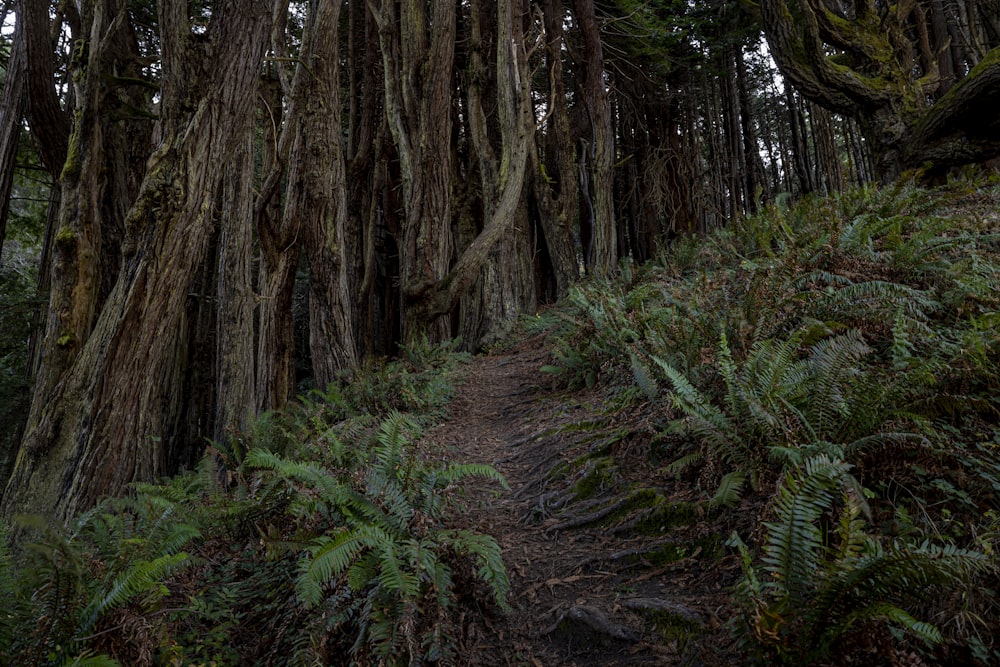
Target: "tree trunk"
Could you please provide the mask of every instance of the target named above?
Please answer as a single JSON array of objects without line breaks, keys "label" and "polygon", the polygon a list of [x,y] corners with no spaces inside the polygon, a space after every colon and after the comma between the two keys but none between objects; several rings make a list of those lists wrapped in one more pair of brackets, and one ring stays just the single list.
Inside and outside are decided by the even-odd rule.
[{"label": "tree trunk", "polygon": [[[913,29],[912,21],[924,22],[923,6],[915,2],[900,3],[880,13],[873,2],[856,3],[853,17],[840,17],[822,0],[760,0],[755,6],[767,37],[771,54],[784,75],[803,96],[829,110],[856,118],[874,155],[881,180],[893,181],[904,169],[923,169],[928,162],[932,172],[940,173],[952,166],[981,162],[1000,155],[1000,124],[996,113],[1000,75],[1000,46],[995,44],[976,64],[977,56],[957,55],[953,48],[949,60],[931,57],[926,29]],[[951,15],[957,3],[932,4],[932,27],[939,56],[945,45],[936,42],[941,39],[971,43],[975,37]],[[951,86],[942,84],[940,67],[954,67],[953,74],[968,73]],[[955,40],[955,29],[963,34]]]},{"label": "tree trunk", "polygon": [[[53,61],[50,36],[49,9],[52,3],[45,0],[19,0],[17,22],[23,32],[27,69],[27,105],[26,114],[34,136],[38,143],[40,156],[43,163],[53,177],[58,177],[66,159],[69,136],[70,123],[59,102],[53,82]],[[82,35],[73,35],[79,46]]]},{"label": "tree trunk", "polygon": [[301,197],[300,211],[303,215],[307,254],[310,266],[310,342],[314,382],[321,390],[335,380],[339,370],[358,367],[360,347],[356,338],[359,326],[353,299],[359,285],[358,276],[350,269],[361,248],[361,229],[347,226],[347,190],[341,114],[338,25],[341,5],[340,0],[320,0],[315,8],[314,25],[300,55],[312,74],[300,120],[293,117],[290,122],[301,122],[302,152],[295,159],[303,163],[298,180],[289,182],[289,197]]},{"label": "tree trunk", "polygon": [[[125,14],[125,0],[103,0],[83,5],[82,19],[87,38],[74,59],[75,98],[77,105],[68,155],[61,169],[61,190],[58,226],[54,236],[50,298],[41,350],[41,365],[34,389],[36,396],[46,396],[69,368],[88,339],[100,311],[119,275],[125,219],[141,180],[149,145],[150,124],[149,120],[115,120],[125,107],[142,108],[151,96],[145,86],[119,85],[118,81],[139,81],[136,63],[139,53],[130,25],[121,19]],[[46,402],[34,400],[29,422],[36,423]]]},{"label": "tree trunk", "polygon": [[[549,131],[544,135],[548,141],[541,152],[535,140],[530,147],[530,154],[534,191],[539,201],[541,227],[556,283],[556,297],[562,297],[579,277],[579,264],[574,246],[574,222],[579,207],[577,169],[574,144],[571,133],[563,64],[565,41],[564,29],[565,11],[562,0],[542,0],[543,11],[547,70],[549,87],[547,100]],[[545,163],[539,156],[544,153]]]},{"label": "tree trunk", "polygon": [[252,282],[253,230],[253,147],[251,137],[247,136],[227,167],[222,187],[219,228],[216,296],[215,413],[213,439],[224,443],[231,434],[242,432],[256,412],[255,379],[254,321],[255,298]]},{"label": "tree trunk", "polygon": [[395,0],[368,0],[377,22],[384,69],[386,114],[399,158],[403,193],[404,217],[399,239],[400,281],[403,310],[403,340],[410,344],[425,335],[432,343],[451,337],[451,325],[446,313],[432,313],[426,303],[426,294],[445,277],[452,260],[451,175],[452,98],[454,89],[454,52],[456,32],[456,2],[452,0],[402,0],[397,21]]},{"label": "tree trunk", "polygon": [[2,261],[2,252],[6,231],[17,153],[24,115],[26,66],[25,47],[22,28],[18,24],[12,37],[11,51],[9,56],[3,90],[0,94],[0,261]]},{"label": "tree trunk", "polygon": [[589,268],[596,275],[607,275],[616,268],[618,256],[616,226],[614,216],[613,186],[614,144],[614,128],[609,95],[605,79],[603,48],[593,0],[573,0],[574,12],[582,40],[583,55],[581,64],[584,72],[583,91],[584,102],[591,131],[589,140],[584,147],[587,157],[587,181],[589,185],[589,205],[593,215],[592,255]]},{"label": "tree trunk", "polygon": [[[185,374],[175,366],[182,355],[185,307],[191,287],[213,235],[213,208],[223,174],[217,166],[231,163],[235,151],[249,137],[258,73],[272,13],[266,0],[228,1],[214,8],[209,30],[197,40],[191,38],[186,0],[163,0],[160,7],[162,54],[161,145],[152,156],[138,196],[128,214],[121,272],[94,326],[68,371],[50,392],[35,394],[37,422],[30,424],[0,509],[5,517],[22,512],[45,512],[64,520],[109,494],[119,493],[129,482],[153,479],[172,470],[166,453],[177,451],[168,425],[175,424],[176,394],[184,389],[176,381]],[[205,58],[211,48],[213,67],[200,70],[190,65]]]},{"label": "tree trunk", "polygon": [[481,24],[486,22],[477,0],[472,0],[470,7],[472,30],[472,80],[469,90],[468,114],[471,139],[478,162],[485,222],[482,230],[463,253],[454,272],[449,277],[449,305],[457,295],[462,297],[461,334],[464,341],[473,348],[493,342],[508,332],[520,314],[534,309],[536,298],[531,264],[532,246],[523,193],[528,149],[532,141],[526,61],[522,53],[524,37],[521,28],[522,3],[518,0],[501,0],[496,6],[496,65],[494,78],[497,101],[501,154],[499,162],[493,148],[494,143],[483,107],[483,89],[493,88],[483,65]]},{"label": "tree trunk", "polygon": [[381,191],[383,186],[385,165],[377,158],[386,132],[385,117],[380,108],[382,74],[377,31],[374,19],[363,3],[350,3],[351,23],[348,61],[350,84],[350,118],[348,178],[348,228],[362,231],[362,250],[354,255],[349,272],[361,278],[355,297],[358,325],[357,341],[361,358],[388,353],[388,349],[378,347],[376,333],[379,329],[374,306],[375,285],[378,271],[377,256],[377,233]]}]

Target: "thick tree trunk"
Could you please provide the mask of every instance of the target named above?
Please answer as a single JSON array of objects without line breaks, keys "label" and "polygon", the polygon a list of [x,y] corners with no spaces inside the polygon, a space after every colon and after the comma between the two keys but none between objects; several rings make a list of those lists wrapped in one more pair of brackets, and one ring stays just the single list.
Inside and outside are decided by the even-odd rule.
[{"label": "thick tree trunk", "polygon": [[454,52],[456,32],[456,2],[452,0],[402,0],[397,21],[395,0],[368,0],[377,21],[384,68],[386,113],[398,155],[403,189],[404,217],[399,239],[400,281],[403,310],[403,340],[410,344],[425,335],[432,342],[444,340],[451,336],[450,320],[445,313],[431,312],[426,303],[428,292],[444,278],[452,261],[453,251],[451,204],[451,174],[452,98],[454,90]]},{"label": "thick tree trunk", "polygon": [[589,186],[589,205],[593,218],[592,255],[589,259],[589,270],[596,275],[607,275],[616,267],[618,256],[616,226],[614,216],[613,186],[614,144],[614,124],[604,66],[603,48],[593,0],[573,0],[574,12],[582,40],[584,81],[583,86],[584,103],[591,131],[590,137],[582,149],[587,153],[586,166],[588,170],[587,179]]},{"label": "thick tree trunk", "polygon": [[[925,26],[924,6],[914,2],[900,3],[880,13],[873,3],[857,3],[853,17],[841,18],[822,0],[762,0],[754,5],[759,14],[772,55],[784,75],[803,96],[829,110],[858,119],[875,158],[880,180],[892,181],[905,169],[922,169],[927,162],[937,174],[952,166],[988,160],[1000,154],[1000,125],[996,112],[1000,75],[1000,45],[980,56],[976,49],[953,50],[944,58],[944,47],[976,42],[974,29],[954,13],[962,3],[931,3],[931,33]],[[968,71],[960,80],[952,82],[947,77]]]},{"label": "thick tree trunk", "polygon": [[[84,6],[83,18],[87,37],[74,62],[76,112],[68,155],[61,171],[61,193],[58,226],[54,237],[50,300],[44,337],[41,346],[41,365],[35,388],[36,395],[47,395],[68,369],[87,340],[102,307],[119,275],[125,219],[141,180],[149,145],[150,121],[115,121],[123,106],[144,107],[142,86],[119,89],[115,82],[120,79],[138,79],[135,62],[139,54],[130,26],[123,20],[125,0],[102,0]],[[36,422],[45,403],[35,400],[29,422]]]},{"label": "thick tree trunk", "polygon": [[[496,51],[497,107],[501,148],[499,160],[493,157],[488,145],[477,146],[484,193],[484,219],[482,230],[465,249],[448,275],[424,292],[419,305],[422,311],[432,317],[449,312],[471,288],[491,259],[512,265],[496,267],[498,271],[514,270],[512,264],[521,262],[524,254],[522,248],[510,248],[506,261],[494,254],[500,241],[514,230],[521,208],[533,121],[526,56],[520,24],[520,14],[514,11],[519,0],[502,0],[497,4],[498,32]],[[509,312],[519,311],[525,300],[534,297],[521,292],[515,300],[510,294],[483,294],[488,300],[505,299],[518,302],[505,309],[490,308],[503,323],[509,322]],[[482,144],[488,135],[482,130],[471,130],[477,144]],[[477,123],[484,123],[482,110],[470,107],[469,115],[478,117]],[[492,322],[490,329],[500,323]]]},{"label": "thick tree trunk", "polygon": [[347,191],[341,112],[338,26],[341,0],[319,0],[315,10],[314,27],[300,57],[308,63],[312,76],[301,121],[293,118],[290,122],[302,122],[303,152],[297,159],[304,161],[300,181],[289,182],[289,197],[302,197],[300,208],[305,217],[304,227],[310,270],[310,342],[314,381],[321,390],[335,380],[338,371],[358,367],[360,347],[356,337],[359,327],[354,298],[360,282],[352,267],[361,247],[361,228],[348,226]]},{"label": "thick tree trunk", "polygon": [[[30,425],[0,508],[4,517],[25,511],[49,513],[63,520],[137,480],[150,480],[172,470],[166,453],[177,452],[169,426],[176,423],[178,380],[185,375],[176,363],[185,357],[182,350],[186,300],[213,234],[213,211],[222,175],[218,165],[229,164],[235,151],[249,137],[258,73],[272,13],[266,0],[230,1],[216,7],[207,33],[200,40],[191,40],[185,0],[162,0],[160,15],[162,48],[162,144],[152,156],[138,196],[127,217],[123,269],[94,326],[65,376],[47,394],[35,394],[37,422]],[[211,48],[213,67],[199,72],[188,66],[205,58],[204,48]]]},{"label": "thick tree trunk", "polygon": [[221,192],[216,288],[215,413],[213,438],[222,443],[232,434],[243,431],[256,411],[255,376],[254,323],[255,298],[252,281],[254,186],[253,141],[247,136],[227,167]]},{"label": "thick tree trunk", "polygon": [[[536,133],[535,137],[544,136],[548,142],[541,151],[534,140],[530,148],[531,167],[534,175],[534,191],[539,201],[541,227],[556,283],[556,296],[563,296],[579,277],[579,264],[574,245],[574,224],[579,205],[579,195],[574,143],[571,134],[563,62],[565,9],[561,0],[543,0],[546,58],[549,89],[548,102],[549,131],[543,135]],[[540,158],[539,153],[544,153],[546,163]]]},{"label": "thick tree trunk", "polygon": [[[534,309],[536,298],[532,273],[532,242],[523,195],[523,188],[528,150],[531,144],[530,99],[526,85],[527,71],[522,53],[524,37],[521,30],[521,1],[501,0],[496,7],[496,64],[494,77],[487,77],[480,52],[483,31],[479,27],[490,17],[481,15],[481,4],[474,0],[470,4],[472,31],[472,60],[473,80],[469,89],[469,125],[474,151],[477,155],[485,221],[482,229],[463,254],[449,280],[449,306],[457,294],[462,297],[461,334],[464,341],[473,348],[493,342],[508,332],[520,314]],[[483,90],[495,82],[499,137],[492,136],[483,107]],[[502,147],[499,161],[492,148],[497,142]]]}]

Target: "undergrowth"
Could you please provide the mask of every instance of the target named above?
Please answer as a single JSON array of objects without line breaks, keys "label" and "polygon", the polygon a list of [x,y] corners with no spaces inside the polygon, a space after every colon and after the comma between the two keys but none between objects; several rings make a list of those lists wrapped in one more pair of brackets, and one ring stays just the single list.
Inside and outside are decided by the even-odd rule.
[{"label": "undergrowth", "polygon": [[[651,461],[675,480],[677,493],[698,495],[703,506],[750,511],[768,530],[731,521],[726,529],[740,533],[729,543],[744,554],[743,620],[733,626],[765,661],[781,658],[798,665],[848,654],[864,644],[841,641],[862,634],[896,650],[916,650],[931,660],[998,662],[996,548],[1000,482],[1000,187],[995,178],[955,182],[932,191],[905,183],[883,189],[874,187],[767,211],[705,237],[678,239],[649,265],[638,269],[626,265],[616,281],[594,280],[578,285],[554,315],[555,360],[543,369],[562,385],[603,387],[617,424],[627,419],[648,425]],[[809,571],[801,590],[789,588],[802,567]],[[847,579],[868,587],[831,593]],[[774,555],[782,539],[792,546],[783,559]],[[817,470],[837,470],[816,487]],[[622,466],[601,452],[602,467]],[[852,479],[846,497],[832,491]],[[861,528],[858,506],[871,512]],[[847,523],[830,522],[830,511]]]},{"label": "undergrowth", "polygon": [[186,665],[449,664],[459,656],[462,614],[471,607],[503,612],[509,585],[497,542],[489,535],[447,528],[444,521],[467,480],[475,478],[506,484],[491,466],[449,463],[429,445],[421,444],[421,428],[444,409],[461,357],[448,348],[417,346],[398,361],[372,367],[322,392],[314,392],[289,409],[264,416],[249,435],[214,445],[196,470],[158,484],[135,485],[127,497],[108,501],[77,519],[67,530],[57,530],[38,519],[22,518],[22,554],[0,553],[0,589],[8,603],[0,619],[0,663],[22,665]]}]

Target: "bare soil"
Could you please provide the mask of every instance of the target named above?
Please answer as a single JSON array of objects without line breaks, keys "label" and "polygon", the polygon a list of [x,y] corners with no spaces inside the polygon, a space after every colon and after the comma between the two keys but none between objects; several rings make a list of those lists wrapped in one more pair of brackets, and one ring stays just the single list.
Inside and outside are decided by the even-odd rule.
[{"label": "bare soil", "polygon": [[693,513],[675,526],[637,524],[625,501],[637,489],[648,489],[682,502],[683,496],[650,460],[650,432],[642,408],[626,414],[610,412],[599,390],[558,391],[540,368],[551,360],[543,336],[520,342],[516,348],[473,358],[450,406],[448,419],[427,435],[459,462],[491,464],[505,476],[511,490],[484,487],[474,490],[457,523],[495,536],[502,547],[511,583],[511,613],[470,614],[465,621],[464,653],[471,665],[727,665],[736,663],[725,622],[733,613],[729,590],[740,571],[736,560],[723,545],[719,518]]}]

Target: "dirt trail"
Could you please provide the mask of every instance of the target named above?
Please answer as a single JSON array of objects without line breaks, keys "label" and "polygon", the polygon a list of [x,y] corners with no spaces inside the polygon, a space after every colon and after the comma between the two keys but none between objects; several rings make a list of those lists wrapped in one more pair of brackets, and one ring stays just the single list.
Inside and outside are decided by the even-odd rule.
[{"label": "dirt trail", "polygon": [[[479,491],[467,512],[459,520],[463,525],[494,535],[501,545],[512,584],[510,600],[513,610],[509,616],[468,620],[464,642],[472,665],[668,665],[684,663],[713,664],[691,654],[690,642],[671,640],[671,633],[686,629],[712,630],[721,624],[714,610],[721,606],[719,574],[713,575],[707,585],[701,575],[690,571],[698,552],[659,568],[638,555],[664,543],[663,536],[632,537],[627,533],[617,534],[598,523],[565,530],[563,512],[573,503],[573,516],[587,515],[588,508],[551,471],[588,451],[587,424],[605,418],[597,392],[553,392],[539,368],[549,360],[543,338],[523,341],[515,350],[473,358],[450,406],[448,420],[427,434],[435,442],[450,448],[455,461],[493,464],[506,478],[512,490],[499,494]],[[611,489],[589,501],[595,509],[607,504],[613,497]]]}]

